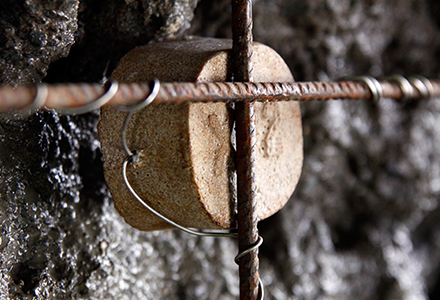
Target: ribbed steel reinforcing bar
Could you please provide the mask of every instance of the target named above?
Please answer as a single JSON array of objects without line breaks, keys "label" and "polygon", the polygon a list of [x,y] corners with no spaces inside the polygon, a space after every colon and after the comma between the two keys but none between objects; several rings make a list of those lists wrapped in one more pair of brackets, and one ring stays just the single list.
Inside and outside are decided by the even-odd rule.
[{"label": "ribbed steel reinforcing bar", "polygon": [[253,44],[252,28],[253,24],[252,17],[252,0],[231,0],[232,8],[232,41],[233,39],[232,57],[233,81],[238,82],[249,82],[253,81],[253,67],[252,63],[253,49]]},{"label": "ribbed steel reinforcing bar", "polygon": [[[254,174],[255,156],[254,148],[256,144],[254,102],[241,102],[235,104],[236,146],[237,194],[237,203],[238,213],[237,217],[238,235],[238,244],[240,253],[248,249],[257,242],[258,236],[257,221],[255,209],[256,205],[255,192],[255,178]],[[232,0],[232,34],[233,38],[232,59],[233,80],[240,82],[249,82],[253,81],[253,74],[252,56],[253,52],[252,21],[252,0]],[[245,255],[238,261],[239,266],[240,288],[240,300],[256,300],[258,297],[259,271],[258,248]]]},{"label": "ribbed steel reinforcing bar", "polygon": [[[339,82],[305,82],[283,83],[253,83],[231,82],[197,83],[162,83],[159,92],[152,105],[163,104],[175,104],[191,102],[225,102],[256,101],[260,102],[275,101],[302,101],[339,99],[344,100],[371,100],[371,94],[367,85],[361,82],[347,81]],[[79,107],[93,102],[104,94],[107,88],[101,84],[79,83],[72,84],[47,84],[48,94],[42,106],[49,109],[62,109]],[[15,87],[0,87],[0,112],[7,112],[14,109],[18,110],[27,108],[32,104],[36,94],[36,85]],[[143,83],[120,83],[119,88],[115,95],[105,106],[131,106],[139,104],[152,92],[149,82]],[[402,96],[402,91],[395,82],[380,81],[383,91],[383,97],[399,100]],[[432,98],[440,98],[440,80],[431,80],[433,88]],[[416,92],[414,99],[420,99],[421,94]]]},{"label": "ribbed steel reinforcing bar", "polygon": [[[257,242],[258,236],[255,191],[255,176],[254,172],[255,158],[255,153],[254,149],[256,144],[255,123],[254,104],[248,102],[236,103],[235,113],[236,127],[236,144],[237,148],[236,155],[237,185],[237,202],[238,214],[237,218],[238,224],[238,244],[240,253],[248,249]],[[257,249],[244,256],[239,260],[240,290],[240,300],[250,299],[254,300],[258,298],[259,268],[258,249]]]}]

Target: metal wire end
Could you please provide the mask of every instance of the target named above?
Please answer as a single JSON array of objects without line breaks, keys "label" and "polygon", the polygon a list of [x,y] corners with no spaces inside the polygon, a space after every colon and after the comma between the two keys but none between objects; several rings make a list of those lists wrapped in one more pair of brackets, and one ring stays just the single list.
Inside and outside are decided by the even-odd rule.
[{"label": "metal wire end", "polygon": [[381,83],[375,78],[371,76],[367,76],[366,75],[362,76],[357,76],[352,79],[354,81],[360,81],[366,84],[371,92],[372,98],[373,103],[378,103],[383,97],[383,89]]},{"label": "metal wire end", "polygon": [[112,81],[110,86],[106,93],[94,101],[86,105],[79,107],[75,108],[61,109],[57,109],[56,111],[62,114],[73,115],[82,114],[90,112],[100,108],[110,101],[115,95],[117,92],[119,88],[119,83],[115,81]]},{"label": "metal wire end", "polygon": [[264,285],[260,277],[259,280],[259,299],[257,300],[263,300],[265,296],[265,292]]},{"label": "metal wire end", "polygon": [[417,75],[415,76],[408,77],[409,82],[417,89],[422,97],[422,99],[429,99],[433,96],[434,92],[434,87],[431,81],[427,78],[423,76]]},{"label": "metal wire end", "polygon": [[[243,251],[238,254],[234,259],[235,262],[238,266],[239,264],[239,260],[244,256],[255,250],[261,246],[263,242],[263,238],[259,235],[257,241],[254,245]],[[260,277],[259,279],[259,298],[257,299],[261,300],[264,299],[265,292],[264,287],[264,285]]]},{"label": "metal wire end", "polygon": [[401,99],[400,99],[402,102],[406,102],[412,99],[414,94],[414,88],[413,86],[408,79],[401,75],[393,75],[385,77],[385,80],[390,82],[394,82],[398,84],[400,89],[401,89],[402,95]]}]

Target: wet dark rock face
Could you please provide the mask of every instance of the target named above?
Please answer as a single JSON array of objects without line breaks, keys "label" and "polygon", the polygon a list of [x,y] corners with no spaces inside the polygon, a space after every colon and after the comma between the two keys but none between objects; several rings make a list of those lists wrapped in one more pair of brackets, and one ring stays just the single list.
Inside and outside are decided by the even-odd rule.
[{"label": "wet dark rock face", "polygon": [[77,22],[79,0],[73,0],[66,1],[60,0],[43,1],[35,0],[25,1],[5,0],[0,3],[0,67],[2,71],[0,75],[0,82],[11,85],[15,85],[39,82],[46,74],[50,63],[60,58],[68,55],[69,51],[75,40],[74,35],[78,27]]},{"label": "wet dark rock face", "polygon": [[[262,278],[266,286],[267,299],[438,299],[440,294],[440,207],[440,103],[438,99],[402,105],[386,99],[378,103],[350,102],[307,103],[303,105],[305,156],[302,178],[292,199],[281,212],[259,224],[265,241],[260,250]],[[237,251],[234,241],[229,239],[197,238],[173,231],[143,233],[130,228],[116,213],[103,179],[96,130],[97,114],[71,117],[44,111],[24,121],[1,119],[0,130],[0,175],[0,298],[25,299],[238,299],[238,277],[233,258]],[[332,80],[356,74],[371,74],[379,77],[389,73],[438,75],[440,67],[440,12],[438,2],[433,0],[351,1],[316,0],[272,1],[254,1],[254,39],[272,46],[285,58],[297,80]],[[153,39],[181,34],[189,25],[196,1],[84,1],[3,1],[0,5],[0,54],[1,82],[15,85],[42,81],[104,81],[125,51]],[[229,0],[223,1],[200,1],[189,33],[224,37],[230,35]]]}]

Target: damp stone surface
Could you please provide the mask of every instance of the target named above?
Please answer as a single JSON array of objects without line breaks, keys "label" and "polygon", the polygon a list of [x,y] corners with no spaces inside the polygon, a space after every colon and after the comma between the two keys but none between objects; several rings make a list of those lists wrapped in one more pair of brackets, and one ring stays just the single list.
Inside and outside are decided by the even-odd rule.
[{"label": "damp stone surface", "polygon": [[[315,102],[302,105],[304,136],[304,165],[298,188],[284,209],[258,226],[265,241],[260,249],[261,277],[266,287],[266,299],[438,299],[440,294],[440,207],[440,99],[401,104],[386,99],[376,104],[365,102]],[[233,259],[237,252],[235,241],[229,239],[197,238],[176,231],[140,232],[126,224],[113,208],[113,203],[102,175],[101,155],[96,130],[98,113],[72,117],[49,112],[40,112],[30,118],[1,116],[0,128],[0,299],[238,299],[238,271]],[[150,40],[192,34],[224,38],[230,37],[229,1],[108,1],[106,5],[95,1],[3,1],[0,5],[0,79],[3,84],[16,85],[38,82],[105,81],[125,52]],[[352,75],[369,74],[380,77],[392,73],[437,76],[440,70],[440,8],[436,0],[351,1],[317,0],[254,0],[254,41],[269,45],[282,55],[297,81],[312,80],[333,80]]]}]

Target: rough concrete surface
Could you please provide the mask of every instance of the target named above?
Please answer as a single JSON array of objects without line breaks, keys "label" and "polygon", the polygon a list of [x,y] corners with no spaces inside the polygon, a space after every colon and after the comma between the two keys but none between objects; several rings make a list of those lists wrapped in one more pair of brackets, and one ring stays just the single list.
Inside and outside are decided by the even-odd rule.
[{"label": "rough concrete surface", "polygon": [[[440,294],[440,207],[440,104],[439,99],[402,105],[386,99],[376,104],[364,102],[349,102],[310,103],[303,105],[304,144],[305,158],[303,171],[297,191],[283,210],[259,225],[265,241],[260,250],[262,279],[266,286],[267,299],[438,299]],[[97,114],[69,117],[47,112],[38,114],[25,121],[8,121],[2,117],[0,132],[0,229],[0,298],[9,299],[238,299],[238,276],[233,259],[237,250],[234,241],[227,239],[197,238],[173,231],[142,233],[126,225],[115,211],[103,179],[96,130]],[[433,0],[348,1],[322,0],[264,1],[254,1],[254,40],[270,45],[284,57],[297,80],[327,80],[357,74],[380,76],[391,73],[437,75],[439,71],[440,47],[440,10],[438,2]],[[144,43],[155,37],[181,33],[189,25],[196,1],[108,1],[106,5],[98,1],[35,1],[2,1],[0,12],[0,43],[2,82],[14,85],[42,81],[100,81],[112,70],[125,48]],[[206,1],[198,3],[190,33],[222,37],[229,35],[228,1]],[[172,16],[180,20],[177,28]]]}]

